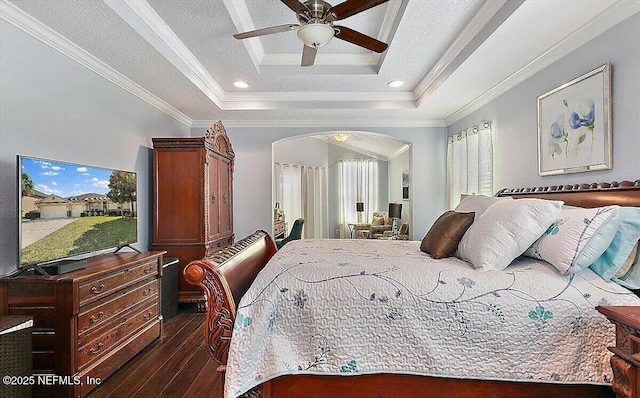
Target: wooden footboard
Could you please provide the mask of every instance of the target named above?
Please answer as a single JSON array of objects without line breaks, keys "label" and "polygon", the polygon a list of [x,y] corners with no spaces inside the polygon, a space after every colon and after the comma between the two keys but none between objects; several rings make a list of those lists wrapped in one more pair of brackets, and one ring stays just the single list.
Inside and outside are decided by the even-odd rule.
[{"label": "wooden footboard", "polygon": [[226,365],[231,337],[235,320],[237,304],[241,298],[246,292],[258,273],[277,251],[275,243],[272,238],[267,232],[260,230],[229,247],[205,259],[193,261],[184,269],[185,279],[190,283],[200,287],[204,290],[207,300],[207,313],[206,340],[209,346],[212,357],[221,365]]}]

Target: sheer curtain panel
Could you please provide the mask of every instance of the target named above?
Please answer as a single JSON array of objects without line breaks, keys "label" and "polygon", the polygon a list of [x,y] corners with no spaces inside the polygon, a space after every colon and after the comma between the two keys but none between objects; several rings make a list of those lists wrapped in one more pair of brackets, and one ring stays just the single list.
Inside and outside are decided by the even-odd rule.
[{"label": "sheer curtain panel", "polygon": [[327,215],[327,174],[326,167],[320,167],[275,163],[274,167],[276,196],[276,200],[284,211],[289,230],[296,219],[301,218],[305,220],[303,231],[303,238],[323,238]]},{"label": "sheer curtain panel", "polygon": [[454,208],[459,203],[461,194],[472,194],[493,195],[493,151],[491,123],[483,122],[479,126],[467,129],[450,137],[448,141],[447,168],[447,201],[450,208]]},{"label": "sheer curtain panel", "polygon": [[339,162],[340,185],[340,238],[350,237],[348,223],[356,223],[357,219],[356,202],[364,202],[364,223],[371,222],[370,218],[373,212],[378,210],[379,184],[378,160],[343,160]]}]

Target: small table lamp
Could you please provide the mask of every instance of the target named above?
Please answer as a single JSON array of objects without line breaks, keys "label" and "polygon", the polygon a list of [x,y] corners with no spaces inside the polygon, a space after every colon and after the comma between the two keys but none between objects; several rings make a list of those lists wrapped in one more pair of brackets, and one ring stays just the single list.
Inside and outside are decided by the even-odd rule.
[{"label": "small table lamp", "polygon": [[402,208],[402,204],[394,203],[389,203],[389,208],[388,210],[389,218],[392,219],[392,227],[393,235],[397,237],[398,232],[397,221],[397,220],[401,218]]},{"label": "small table lamp", "polygon": [[356,202],[356,208],[358,220],[358,224],[361,224],[362,222],[362,214],[364,210],[364,203],[362,202]]}]

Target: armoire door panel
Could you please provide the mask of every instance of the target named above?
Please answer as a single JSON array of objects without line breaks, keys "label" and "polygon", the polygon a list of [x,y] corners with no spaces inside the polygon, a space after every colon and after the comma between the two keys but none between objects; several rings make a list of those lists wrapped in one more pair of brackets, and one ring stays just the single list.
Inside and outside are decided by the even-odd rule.
[{"label": "armoire door panel", "polygon": [[164,150],[154,151],[154,180],[155,188],[154,207],[154,243],[193,243],[204,242],[204,232],[202,226],[195,222],[185,222],[185,220],[198,220],[204,217],[202,205],[196,205],[204,202],[203,191],[203,183],[204,177],[202,173],[204,160],[200,149],[191,149],[182,151]]},{"label": "armoire door panel", "polygon": [[208,213],[208,217],[207,221],[208,225],[207,237],[209,241],[217,238],[220,234],[220,209],[222,198],[219,187],[220,180],[219,169],[219,157],[214,155],[208,155],[207,176],[208,174],[208,198],[207,203]]},{"label": "armoire door panel", "polygon": [[220,218],[221,232],[223,235],[232,232],[232,163],[227,159],[221,157],[220,168],[220,191],[222,198],[220,209]]}]

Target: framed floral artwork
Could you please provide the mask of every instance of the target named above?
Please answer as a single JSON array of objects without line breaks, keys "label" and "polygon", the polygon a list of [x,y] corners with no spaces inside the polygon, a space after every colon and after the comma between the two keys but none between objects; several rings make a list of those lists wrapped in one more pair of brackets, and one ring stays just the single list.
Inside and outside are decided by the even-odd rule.
[{"label": "framed floral artwork", "polygon": [[538,153],[539,175],[543,176],[608,169],[612,168],[611,127],[611,73],[611,65],[607,63],[538,97],[537,102],[538,126]]}]

